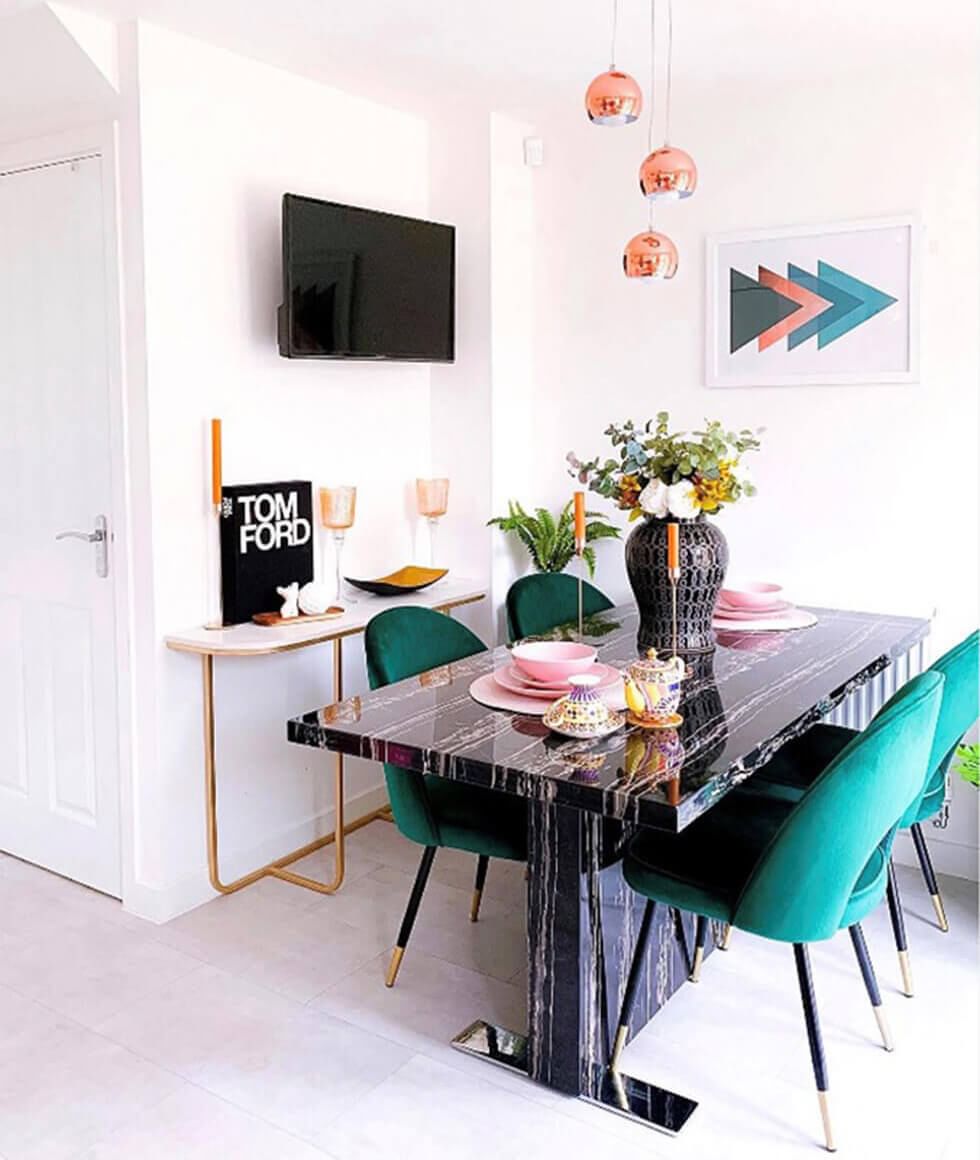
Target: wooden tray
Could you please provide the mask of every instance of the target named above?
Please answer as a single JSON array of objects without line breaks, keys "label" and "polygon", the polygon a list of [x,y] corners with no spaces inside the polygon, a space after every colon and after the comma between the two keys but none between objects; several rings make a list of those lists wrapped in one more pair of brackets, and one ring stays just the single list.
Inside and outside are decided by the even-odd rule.
[{"label": "wooden tray", "polygon": [[296,617],[288,618],[283,618],[279,612],[268,612],[253,614],[253,623],[266,627],[275,627],[335,619],[345,613],[346,609],[339,606],[331,606],[324,613],[313,615],[301,613]]}]

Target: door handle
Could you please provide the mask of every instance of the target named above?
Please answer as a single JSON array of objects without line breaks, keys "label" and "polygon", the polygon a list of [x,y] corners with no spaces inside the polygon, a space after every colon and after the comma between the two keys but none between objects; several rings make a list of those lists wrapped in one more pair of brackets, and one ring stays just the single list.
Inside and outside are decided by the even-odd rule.
[{"label": "door handle", "polygon": [[96,548],[96,573],[99,578],[106,578],[108,574],[108,534],[107,521],[105,515],[100,515],[95,518],[95,528],[91,533],[77,530],[64,530],[55,535],[56,540],[72,538],[95,544]]}]

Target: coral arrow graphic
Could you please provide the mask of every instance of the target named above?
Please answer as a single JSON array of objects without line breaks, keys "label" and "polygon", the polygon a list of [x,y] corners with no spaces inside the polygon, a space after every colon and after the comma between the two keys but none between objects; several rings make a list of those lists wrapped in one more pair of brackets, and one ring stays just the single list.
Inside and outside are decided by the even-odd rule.
[{"label": "coral arrow graphic", "polygon": [[896,302],[896,298],[824,262],[818,261],[818,273],[820,280],[855,298],[859,304],[842,317],[820,328],[818,335],[818,348],[823,348]]},{"label": "coral arrow graphic", "polygon": [[761,352],[822,314],[832,305],[830,301],[809,289],[777,274],[765,267],[758,266],[759,282],[763,285],[798,303],[800,308],[758,336],[758,350]]},{"label": "coral arrow graphic", "polygon": [[730,352],[733,353],[795,312],[802,309],[800,302],[756,281],[734,268],[730,268]]},{"label": "coral arrow graphic", "polygon": [[794,283],[825,299],[831,304],[829,308],[804,324],[788,336],[788,349],[792,350],[820,332],[822,328],[831,325],[844,317],[860,305],[860,299],[847,292],[835,283],[823,280],[791,263],[787,265],[789,278]]}]

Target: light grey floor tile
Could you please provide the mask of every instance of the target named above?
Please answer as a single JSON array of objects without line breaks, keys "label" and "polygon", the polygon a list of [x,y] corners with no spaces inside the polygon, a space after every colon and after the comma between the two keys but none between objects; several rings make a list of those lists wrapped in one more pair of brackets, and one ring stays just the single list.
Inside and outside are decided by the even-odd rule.
[{"label": "light grey floor tile", "polygon": [[134,1114],[156,1104],[183,1086],[183,1080],[62,1016],[5,989],[0,991],[0,1152],[10,1160],[64,1160],[108,1133]]},{"label": "light grey floor tile", "polygon": [[149,937],[113,923],[89,918],[82,924],[62,928],[58,923],[8,946],[0,959],[0,982],[90,1028],[140,998],[199,967],[199,961]]},{"label": "light grey floor tile", "polygon": [[331,1121],[410,1058],[411,1051],[329,1015],[314,1011],[246,981],[205,966],[194,976],[187,976],[151,999],[136,1004],[100,1027],[100,1033],[175,1071],[210,1092],[304,1140],[325,1146]]},{"label": "light grey floor tile", "polygon": [[78,1155],[77,1160],[213,1160],[218,1155],[232,1160],[324,1160],[326,1153],[292,1136],[200,1089],[188,1085],[179,1091],[131,1120],[102,1140]]}]

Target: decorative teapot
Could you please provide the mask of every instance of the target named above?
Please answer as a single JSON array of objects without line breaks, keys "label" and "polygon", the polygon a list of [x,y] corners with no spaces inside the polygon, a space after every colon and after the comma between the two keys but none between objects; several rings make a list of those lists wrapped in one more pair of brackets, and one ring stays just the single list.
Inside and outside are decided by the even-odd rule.
[{"label": "decorative teapot", "polygon": [[656,650],[651,648],[647,652],[645,657],[634,661],[623,675],[626,702],[629,709],[631,722],[648,728],[674,728],[684,720],[678,712],[681,693],[681,684],[684,677],[684,661],[676,655],[667,660],[659,659]]}]

